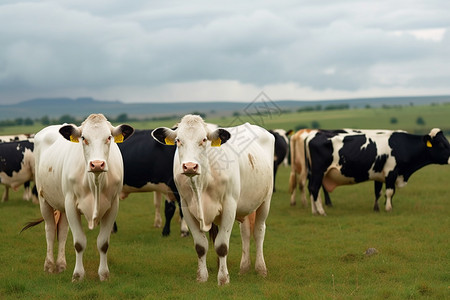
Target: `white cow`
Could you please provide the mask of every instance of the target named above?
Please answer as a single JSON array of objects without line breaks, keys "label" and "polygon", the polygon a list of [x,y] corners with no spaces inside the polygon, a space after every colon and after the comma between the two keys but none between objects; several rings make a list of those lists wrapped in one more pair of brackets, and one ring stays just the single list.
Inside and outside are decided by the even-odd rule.
[{"label": "white cow", "polygon": [[[124,140],[134,132],[133,128],[127,125],[113,127],[102,114],[92,114],[78,128],[74,125],[57,125],[46,127],[35,135],[36,183],[42,216],[45,221],[45,227],[47,243],[47,253],[44,265],[44,271],[60,273],[66,269],[65,246],[69,225],[73,235],[74,246],[76,251],[76,264],[73,274],[72,281],[82,280],[85,274],[82,258],[86,245],[86,237],[82,227],[80,215],[84,214],[90,230],[100,223],[100,229],[97,241],[97,246],[100,256],[100,262],[98,272],[101,281],[109,279],[109,272],[107,261],[107,252],[109,245],[110,234],[118,211],[119,197],[123,182],[123,164],[120,152],[116,143]],[[53,254],[53,247],[56,229],[54,214],[55,209],[61,211],[61,216],[58,225],[58,257],[55,265]]]},{"label": "white cow", "polygon": [[273,187],[274,136],[262,128],[247,123],[240,126],[223,129],[209,130],[202,118],[194,115],[185,115],[175,130],[164,128],[155,129],[152,134],[155,139],[164,144],[177,144],[177,150],[174,157],[173,173],[176,185],[181,197],[182,209],[184,216],[193,236],[198,259],[197,281],[206,282],[209,276],[206,265],[206,255],[208,248],[208,240],[204,234],[212,228],[213,222],[220,227],[214,245],[219,258],[218,285],[230,283],[226,260],[229,248],[229,241],[234,221],[239,220],[242,242],[242,257],[240,265],[240,272],[244,273],[250,269],[250,223],[247,216],[256,210],[254,234],[256,245],[256,257],[255,268],[259,274],[266,276],[267,270],[263,254],[263,244],[265,233],[265,221],[268,216]]}]

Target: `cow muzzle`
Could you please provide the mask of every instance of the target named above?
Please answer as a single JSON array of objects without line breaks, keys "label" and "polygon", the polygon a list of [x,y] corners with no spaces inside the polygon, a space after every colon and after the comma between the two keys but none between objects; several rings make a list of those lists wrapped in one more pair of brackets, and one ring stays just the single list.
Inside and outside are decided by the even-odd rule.
[{"label": "cow muzzle", "polygon": [[184,163],[182,164],[183,172],[184,175],[191,177],[198,175],[199,175],[199,164],[191,162],[187,162],[189,163]]},{"label": "cow muzzle", "polygon": [[89,171],[92,172],[97,173],[104,172],[107,170],[105,169],[106,165],[105,161],[98,160],[94,160],[89,163]]}]

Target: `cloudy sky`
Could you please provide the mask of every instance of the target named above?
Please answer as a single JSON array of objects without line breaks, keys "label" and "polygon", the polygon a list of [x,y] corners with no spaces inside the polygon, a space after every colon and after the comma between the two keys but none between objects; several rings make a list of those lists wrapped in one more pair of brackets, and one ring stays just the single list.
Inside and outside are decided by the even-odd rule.
[{"label": "cloudy sky", "polygon": [[365,97],[450,94],[450,0],[406,0],[348,1],[326,0],[233,1],[63,0],[0,0],[0,104],[7,104],[39,97],[77,97],[90,96],[97,99],[130,102],[193,101],[221,100],[252,101],[262,90],[272,99],[314,100]]}]

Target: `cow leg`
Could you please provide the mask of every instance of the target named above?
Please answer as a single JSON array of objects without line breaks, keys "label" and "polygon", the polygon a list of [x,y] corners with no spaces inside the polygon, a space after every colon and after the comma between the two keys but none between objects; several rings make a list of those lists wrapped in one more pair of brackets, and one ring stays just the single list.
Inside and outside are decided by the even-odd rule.
[{"label": "cow leg", "polygon": [[386,201],[385,210],[388,212],[392,211],[392,199],[395,193],[395,188],[388,188],[386,185],[386,192],[385,190],[386,196]]},{"label": "cow leg", "polygon": [[302,206],[305,207],[307,207],[308,203],[307,201],[306,188],[306,176],[300,175],[299,184],[299,190],[300,190]]},{"label": "cow leg", "polygon": [[23,200],[28,201],[31,199],[31,192],[30,185],[30,181],[28,181],[24,183],[24,188],[23,197],[22,195]]},{"label": "cow leg", "polygon": [[208,251],[208,245],[209,247],[208,240],[204,232],[200,230],[200,227],[198,221],[192,217],[187,207],[186,209],[182,208],[184,217],[193,237],[195,249],[198,257],[197,282],[206,282],[208,279],[208,272],[206,262],[206,255]]},{"label": "cow leg", "polygon": [[[296,194],[297,176],[297,175],[293,169],[290,173],[289,184],[289,191],[291,195],[290,200],[290,204],[291,206],[295,206],[296,204],[296,198],[295,200]],[[301,191],[301,187],[299,187],[300,189]]]},{"label": "cow leg", "polygon": [[239,274],[243,274],[249,271],[250,269],[251,264],[250,255],[250,250],[251,228],[251,224],[250,218],[253,218],[254,223],[255,213],[253,213],[250,215],[245,217],[242,223],[239,224],[242,243],[242,253],[240,265],[240,270]]},{"label": "cow leg", "polygon": [[4,202],[8,201],[9,197],[9,187],[5,185],[4,194],[3,192],[2,198],[2,202]]},{"label": "cow leg", "polygon": [[324,195],[325,201],[325,205],[331,207],[333,206],[331,200],[330,196],[328,192],[325,188],[325,187],[322,186],[322,188]]},{"label": "cow leg", "polygon": [[66,270],[67,264],[66,265],[65,248],[66,242],[68,234],[69,227],[67,218],[65,213],[61,212],[60,213],[59,221],[57,223],[57,229],[58,249],[58,253],[55,272],[60,273]]},{"label": "cow leg", "polygon": [[183,215],[183,211],[181,206],[181,202],[179,198],[176,198],[176,202],[177,202],[179,206],[180,222],[181,226],[180,224],[181,237],[185,237],[189,236],[189,229],[187,224],[185,220]]},{"label": "cow leg", "polygon": [[176,209],[175,202],[171,201],[168,201],[166,198],[165,203],[165,219],[166,217],[165,223],[162,234],[164,236],[169,236],[170,234],[170,224],[173,217]]},{"label": "cow leg", "polygon": [[315,178],[311,177],[309,180],[308,188],[310,193],[310,197],[311,203],[312,214],[315,214],[326,215],[326,214],[323,208],[322,203],[321,197],[319,192],[322,185],[322,182],[323,176],[319,177],[321,178]]},{"label": "cow leg", "polygon": [[85,274],[83,263],[83,254],[87,244],[86,237],[82,227],[81,221],[81,217],[77,209],[75,204],[75,200],[70,196],[66,196],[65,205],[66,210],[66,214],[71,231],[72,231],[74,247],[76,252],[76,261],[74,270],[72,278],[72,282],[80,281],[84,278]]},{"label": "cow leg", "polygon": [[109,279],[109,274],[110,274],[107,262],[107,252],[109,247],[110,237],[114,222],[117,216],[119,201],[118,196],[112,203],[111,207],[104,215],[101,221],[99,234],[97,238],[97,248],[99,252],[100,256],[100,262],[98,270],[100,281],[104,281]]},{"label": "cow leg", "polygon": [[233,198],[229,197],[224,201],[223,210],[221,218],[221,225],[214,244],[216,252],[218,256],[219,260],[218,285],[224,285],[229,283],[230,281],[227,265],[227,259],[229,248],[229,242],[231,234],[232,229],[236,215],[237,206],[236,202]]},{"label": "cow leg", "polygon": [[256,211],[255,225],[254,228],[254,235],[256,246],[256,252],[255,269],[257,273],[264,277],[268,276],[267,275],[267,269],[264,258],[263,251],[263,245],[265,236],[266,226],[265,222],[267,218],[270,208],[271,194]]},{"label": "cow leg", "polygon": [[160,210],[162,195],[160,192],[155,191],[154,194],[154,198],[155,214],[154,223],[154,227],[160,228],[162,224],[161,213],[160,215]]},{"label": "cow leg", "polygon": [[187,224],[185,220],[182,215],[180,215],[181,221],[180,219],[181,225],[181,237],[185,237],[189,236],[189,229]]},{"label": "cow leg", "polygon": [[379,208],[378,201],[381,195],[381,192],[383,183],[381,182],[375,181],[374,184],[375,200],[374,207],[374,211],[379,212]]},{"label": "cow leg", "polygon": [[40,210],[45,222],[45,227],[47,247],[47,251],[45,260],[44,265],[44,271],[52,274],[55,270],[55,266],[53,250],[56,232],[56,227],[54,215],[54,210],[45,200],[41,199],[40,204]]}]

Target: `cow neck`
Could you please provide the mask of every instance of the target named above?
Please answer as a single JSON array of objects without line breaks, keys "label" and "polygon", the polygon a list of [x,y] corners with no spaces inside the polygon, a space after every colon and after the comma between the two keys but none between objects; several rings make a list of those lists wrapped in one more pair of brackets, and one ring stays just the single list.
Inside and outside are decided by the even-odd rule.
[{"label": "cow neck", "polygon": [[205,232],[209,231],[209,229],[205,224],[203,206],[201,196],[203,189],[203,184],[199,183],[201,182],[201,175],[199,175],[194,177],[190,177],[190,182],[191,186],[197,206],[197,212],[198,220],[200,224],[200,227],[201,231]]},{"label": "cow neck", "polygon": [[90,230],[94,229],[94,228],[98,221],[99,216],[100,198],[100,184],[101,186],[100,179],[100,175],[103,173],[94,173],[94,207],[92,219],[88,221],[88,226]]}]

